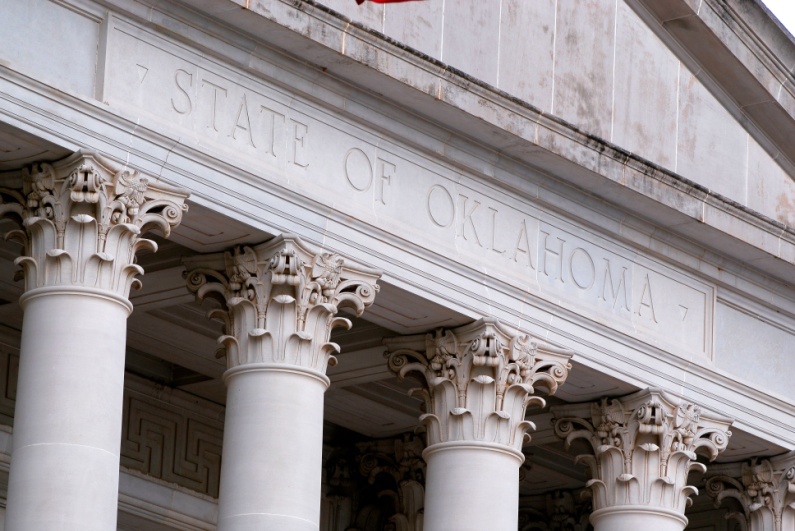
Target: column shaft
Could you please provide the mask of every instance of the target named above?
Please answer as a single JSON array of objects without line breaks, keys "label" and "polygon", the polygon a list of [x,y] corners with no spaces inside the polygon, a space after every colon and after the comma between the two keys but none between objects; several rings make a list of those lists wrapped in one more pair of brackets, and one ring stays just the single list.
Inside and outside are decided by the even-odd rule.
[{"label": "column shaft", "polygon": [[419,418],[425,427],[429,446],[423,453],[427,466],[424,530],[429,531],[514,531],[518,528],[519,498],[519,470],[524,458],[521,448],[533,425],[524,418],[529,405],[544,405],[544,399],[532,395],[537,387],[544,388],[551,394],[564,382],[570,368],[571,352],[513,332],[492,318],[483,320],[451,330],[438,330],[433,334],[388,339],[389,366],[401,378],[413,373],[421,376],[424,387],[413,392],[425,402],[425,413]]},{"label": "column shaft", "polygon": [[252,364],[229,370],[226,379],[228,387],[219,506],[219,531],[249,531],[269,529],[284,531],[316,531],[319,526],[319,503],[321,492],[324,393],[329,381],[324,375],[306,370],[262,364]]},{"label": "column shaft", "polygon": [[16,260],[26,291],[19,301],[24,311],[17,399],[6,520],[7,531],[110,531],[116,529],[126,335],[126,320],[132,308],[128,298],[131,287],[141,285],[136,276],[144,272],[136,262],[136,253],[142,249],[157,250],[157,244],[140,236],[155,226],[166,237],[181,219],[187,192],[150,180],[95,153],[80,152],[57,162],[36,164],[21,171],[22,190],[0,189],[0,215],[22,221],[22,229],[9,232],[5,237],[23,245],[22,255]]},{"label": "column shaft", "polygon": [[340,307],[349,307],[357,317],[374,302],[380,272],[362,267],[331,253],[319,253],[308,248],[294,236],[284,235],[257,246],[237,248],[231,252],[186,258],[188,287],[201,300],[211,296],[225,303],[225,308],[213,310],[210,315],[224,322],[224,334],[219,338],[228,366],[225,378],[228,390],[219,504],[219,531],[317,531],[319,527],[321,496],[324,393],[330,383],[324,372],[340,348],[329,340],[332,328],[352,326],[350,320],[336,316]]},{"label": "column shaft", "polygon": [[108,531],[116,527],[125,350],[126,320],[131,308],[114,295],[44,288],[44,292],[25,299],[18,390],[15,417],[13,460],[10,472],[6,522],[7,531]]},{"label": "column shaft", "polygon": [[427,472],[424,527],[424,531],[514,531],[518,528],[519,468],[523,460],[521,454],[506,448],[483,444],[441,444],[428,448],[423,455],[427,463]]}]

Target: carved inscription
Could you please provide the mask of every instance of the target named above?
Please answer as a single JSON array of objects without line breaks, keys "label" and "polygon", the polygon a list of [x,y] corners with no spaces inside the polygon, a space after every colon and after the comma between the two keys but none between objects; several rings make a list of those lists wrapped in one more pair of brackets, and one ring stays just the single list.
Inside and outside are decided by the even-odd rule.
[{"label": "carved inscription", "polygon": [[[542,205],[493,187],[488,179],[467,174],[432,157],[389,140],[380,133],[268,83],[230,69],[119,22],[116,32],[117,51],[107,67],[119,72],[109,77],[110,101],[138,102],[141,111],[156,115],[187,132],[202,149],[263,178],[355,218],[529,293],[644,339],[711,356],[713,288],[622,245],[548,212]],[[133,83],[136,64],[158,65],[158,71],[150,70],[145,84]],[[314,85],[294,89],[318,90]],[[484,173],[498,170],[485,166]]]},{"label": "carved inscription", "polygon": [[[631,261],[537,218],[515,212],[500,206],[488,204],[489,199],[454,191],[447,187],[437,184],[430,187],[426,195],[426,209],[429,226],[439,229],[455,228],[454,237],[475,250],[486,252],[485,260],[502,262],[505,266],[519,266],[540,285],[556,288],[609,310],[616,315],[643,320],[652,325],[659,324],[655,292],[663,288],[652,273],[642,271]],[[681,322],[686,319],[686,313],[680,312],[683,305],[677,304],[673,309]]]},{"label": "carved inscription", "polygon": [[184,121],[196,121],[203,132],[217,139],[241,148],[254,150],[258,155],[301,168],[309,167],[310,126],[304,119],[293,115],[287,110],[254,92],[244,90],[238,85],[217,76],[206,75],[196,68],[187,65],[183,68],[176,68],[171,77],[171,93],[169,100],[169,109]]},{"label": "carved inscription", "polygon": [[375,202],[386,205],[393,178],[396,172],[396,164],[375,156],[375,165],[367,154],[359,148],[352,148],[347,151],[344,160],[344,170],[346,181],[354,192],[374,193]]}]

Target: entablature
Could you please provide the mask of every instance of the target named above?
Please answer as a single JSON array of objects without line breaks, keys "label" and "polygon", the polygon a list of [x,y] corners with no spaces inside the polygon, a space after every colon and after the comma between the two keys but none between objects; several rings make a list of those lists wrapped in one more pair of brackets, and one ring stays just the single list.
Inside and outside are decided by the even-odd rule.
[{"label": "entablature", "polygon": [[[268,234],[292,232],[385,270],[384,283],[472,319],[488,315],[579,352],[575,362],[643,387],[650,385],[679,389],[712,409],[737,417],[739,426],[784,444],[792,444],[793,397],[768,392],[738,365],[723,366],[715,345],[715,317],[725,299],[752,299],[788,333],[795,327],[795,295],[781,281],[794,272],[787,253],[795,254],[791,230],[573,128],[567,124],[405,51],[361,28],[344,29],[352,48],[342,55],[319,48],[313,50],[339,66],[336,79],[226,27],[213,24],[175,3],[162,4],[162,12],[145,4],[118,1],[104,18],[99,99],[60,91],[4,67],[2,109],[5,121],[70,148],[89,145],[167,181],[191,188],[197,204],[252,228],[249,244]],[[402,62],[407,80],[443,88],[438,97],[373,75],[364,51],[375,47]],[[234,7],[248,29],[267,28],[281,31],[291,52],[318,45],[296,32]],[[341,31],[342,19],[318,8],[309,12],[331,32]],[[306,22],[308,12],[277,2],[276,6]],[[383,94],[379,97],[345,84],[345,79]],[[612,205],[592,193],[613,197]],[[765,347],[752,355],[765,360]],[[628,188],[612,188],[611,180]]]}]

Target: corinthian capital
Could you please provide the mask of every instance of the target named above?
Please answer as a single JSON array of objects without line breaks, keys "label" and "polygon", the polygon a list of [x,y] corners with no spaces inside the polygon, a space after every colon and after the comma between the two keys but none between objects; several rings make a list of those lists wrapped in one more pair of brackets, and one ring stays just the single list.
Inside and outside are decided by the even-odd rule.
[{"label": "corinthian capital", "polygon": [[424,400],[427,412],[420,419],[427,429],[428,445],[452,441],[482,441],[495,442],[520,451],[527,431],[536,427],[523,418],[529,404],[544,406],[544,399],[534,396],[535,387],[545,388],[552,395],[565,380],[571,367],[569,360],[574,352],[557,348],[524,335],[516,335],[495,320],[484,319],[472,324],[454,329],[439,329],[435,333],[390,339],[385,342],[389,350],[389,367],[402,378],[412,373],[420,378],[425,386],[412,392]]},{"label": "corinthian capital", "polygon": [[795,528],[795,455],[788,454],[774,458],[761,460],[755,459],[749,462],[727,467],[736,470],[722,470],[708,479],[706,483],[707,493],[714,498],[717,508],[727,499],[733,499],[738,502],[743,512],[732,512],[726,517],[738,522],[741,529],[748,531],[783,531]]},{"label": "corinthian capital", "polygon": [[592,491],[594,511],[617,506],[647,506],[670,510],[682,515],[691,495],[698,492],[695,487],[687,485],[688,472],[695,469],[703,471],[707,468],[696,460],[696,452],[705,453],[712,461],[726,448],[731,434],[728,430],[732,420],[707,413],[696,405],[682,401],[657,389],[649,389],[618,399],[603,399],[599,402],[555,407],[551,408],[556,435],[564,439],[568,448],[574,440],[581,439],[588,442],[594,453],[577,456],[577,461],[586,464],[590,469],[592,479],[585,485]]},{"label": "corinthian capital", "polygon": [[212,296],[222,304],[223,309],[210,312],[210,316],[224,322],[225,334],[218,339],[222,347],[218,354],[226,356],[228,368],[255,363],[278,363],[298,366],[325,374],[327,366],[336,362],[334,355],[339,352],[339,346],[329,341],[331,330],[337,327],[351,328],[351,320],[336,316],[340,308],[349,306],[358,317],[373,303],[380,286],[375,283],[382,273],[356,264],[335,254],[315,252],[294,236],[284,235],[254,247],[242,246],[228,252],[194,257],[185,260],[188,288],[201,300]]},{"label": "corinthian capital", "polygon": [[117,165],[93,152],[79,152],[58,162],[36,164],[21,171],[21,189],[0,189],[0,215],[14,217],[22,223],[23,230],[15,230],[5,236],[24,245],[24,254],[15,261],[22,269],[26,291],[37,288],[78,286],[109,291],[126,298],[131,288],[140,282],[134,277],[144,271],[134,261],[138,250],[146,248],[153,251],[158,248],[153,241],[142,238],[142,234],[152,229],[159,229],[166,237],[181,220],[186,205],[187,191],[150,180],[135,171]]}]

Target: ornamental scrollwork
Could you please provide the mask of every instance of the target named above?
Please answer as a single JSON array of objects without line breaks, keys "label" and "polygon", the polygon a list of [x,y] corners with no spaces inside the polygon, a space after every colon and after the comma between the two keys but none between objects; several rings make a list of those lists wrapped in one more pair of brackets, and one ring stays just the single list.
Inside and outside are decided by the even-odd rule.
[{"label": "ornamental scrollwork", "polygon": [[94,152],[79,152],[63,160],[52,163],[39,163],[23,169],[20,175],[22,189],[0,189],[0,216],[17,218],[23,229],[9,232],[5,239],[16,241],[24,247],[23,255],[14,262],[21,267],[26,290],[50,286],[80,286],[111,291],[126,298],[132,288],[141,285],[135,277],[144,271],[135,263],[136,253],[144,249],[154,251],[158,248],[153,241],[140,237],[149,230],[157,230],[167,237],[175,226],[179,224],[187,207],[188,192],[147,178],[136,171],[118,165]]},{"label": "ornamental scrollwork", "polygon": [[658,503],[665,508],[683,513],[686,505],[690,502],[689,496],[698,492],[696,488],[686,484],[689,470],[706,471],[705,465],[696,461],[698,451],[713,460],[726,448],[731,434],[728,430],[732,420],[704,412],[699,406],[679,400],[657,389],[651,389],[618,399],[603,398],[600,402],[552,407],[555,434],[564,440],[567,448],[577,439],[588,442],[594,454],[577,455],[577,462],[587,465],[593,478],[586,484],[593,496],[594,510],[622,504],[635,504],[646,505]]},{"label": "ornamental scrollwork", "polygon": [[356,265],[336,254],[313,251],[296,237],[284,235],[257,246],[239,246],[225,253],[193,257],[185,260],[187,285],[200,301],[209,298],[217,299],[222,308],[210,311],[210,317],[220,320],[224,326],[224,333],[219,339],[219,356],[226,356],[229,368],[250,363],[285,363],[312,369],[324,374],[328,365],[336,362],[334,355],[339,352],[339,346],[329,340],[331,331],[336,327],[350,328],[351,320],[336,316],[340,308],[347,307],[358,317],[373,303],[379,288],[376,282],[380,275],[379,271]]},{"label": "ornamental scrollwork", "polygon": [[544,405],[544,399],[534,395],[536,388],[542,388],[552,395],[564,381],[571,367],[569,361],[574,352],[533,340],[528,336],[515,334],[495,320],[484,319],[473,324],[453,329],[440,329],[431,334],[390,339],[385,342],[389,349],[388,362],[390,369],[401,378],[411,375],[418,377],[423,384],[422,388],[415,389],[412,393],[424,401],[427,413],[420,418],[427,431],[429,445],[455,440],[490,441],[520,450],[528,431],[535,427],[523,418],[529,405]]},{"label": "ornamental scrollwork", "polygon": [[789,455],[768,459],[755,459],[741,464],[738,471],[732,474],[720,473],[710,476],[706,482],[706,491],[715,501],[715,506],[720,507],[727,500],[732,499],[739,503],[742,510],[729,513],[726,518],[738,523],[739,527],[745,531],[782,531],[795,525],[795,457]]}]

